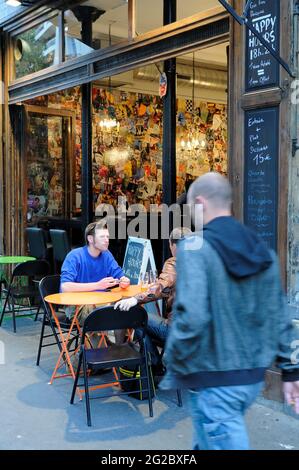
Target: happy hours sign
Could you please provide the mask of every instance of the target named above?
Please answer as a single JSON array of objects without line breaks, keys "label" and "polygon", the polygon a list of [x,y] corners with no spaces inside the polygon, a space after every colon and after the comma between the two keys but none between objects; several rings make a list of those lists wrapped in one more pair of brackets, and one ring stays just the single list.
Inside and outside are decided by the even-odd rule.
[{"label": "happy hours sign", "polygon": [[[277,61],[248,28],[246,34],[246,91],[259,88],[278,85],[279,75],[279,65]],[[273,50],[279,53],[279,38],[280,24],[279,0],[254,0],[250,2],[250,8],[248,14],[248,19],[256,30],[260,33],[269,44]]]}]

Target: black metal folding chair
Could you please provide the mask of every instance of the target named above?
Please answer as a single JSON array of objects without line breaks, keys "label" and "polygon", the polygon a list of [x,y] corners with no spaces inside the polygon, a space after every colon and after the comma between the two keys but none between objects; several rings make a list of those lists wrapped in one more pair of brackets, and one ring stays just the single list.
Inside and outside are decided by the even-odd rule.
[{"label": "black metal folding chair", "polygon": [[[144,330],[147,324],[147,313],[142,307],[137,306],[130,309],[128,312],[116,310],[112,307],[96,308],[84,321],[80,353],[76,376],[72,392],[70,403],[73,404],[79,378],[81,366],[83,363],[83,373],[84,383],[79,385],[84,385],[87,419],[88,426],[91,426],[91,418],[88,369],[103,369],[127,366],[134,367],[136,371],[140,366],[140,375],[137,381],[136,377],[123,380],[119,379],[119,384],[123,381],[127,382],[133,380],[141,385],[144,380],[147,385],[141,392],[147,393],[150,417],[153,416],[152,398],[151,394],[148,355],[144,339],[144,335],[140,337],[139,342],[140,350],[136,350],[131,342],[118,345],[114,344],[109,344],[105,347],[93,349],[89,349],[85,343],[85,338],[88,333],[116,330],[121,330],[129,328],[134,329]],[[116,383],[111,381],[100,384],[106,386],[115,384]],[[127,395],[133,392],[132,390],[130,392],[120,391],[119,395]],[[100,397],[115,396],[115,391],[114,393]],[[138,393],[140,389],[133,391]]]},{"label": "black metal folding chair", "polygon": [[[45,260],[33,260],[35,261],[30,261],[19,263],[13,270],[10,281],[7,288],[2,291],[6,293],[6,295],[0,321],[0,327],[1,325],[5,314],[12,313],[13,319],[13,324],[14,332],[16,332],[16,302],[26,298],[29,300],[29,305],[20,307],[20,304],[18,307],[17,312],[32,310],[32,307],[39,309],[40,305],[40,300],[37,282],[33,282],[48,274],[50,270],[50,264]],[[27,278],[27,285],[21,286],[20,277]],[[11,309],[7,310],[8,303],[11,307]]]},{"label": "black metal folding chair", "polygon": [[67,254],[70,252],[71,248],[69,241],[67,232],[65,230],[55,229],[50,229],[49,231],[51,239],[53,246],[53,256],[55,273],[57,273],[60,269],[63,262]]},{"label": "black metal folding chair", "polygon": [[26,231],[28,242],[30,255],[38,259],[46,259],[50,262],[51,249],[51,245],[47,243],[47,232],[41,228],[37,227],[27,227]]},{"label": "black metal folding chair", "polygon": [[[43,278],[39,283],[39,290],[43,305],[44,314],[43,318],[37,357],[36,365],[38,366],[40,362],[41,352],[42,348],[51,346],[57,344],[60,352],[62,350],[59,337],[56,328],[56,324],[52,316],[51,310],[48,304],[44,300],[45,297],[52,294],[58,293],[60,288],[60,275],[50,275]],[[71,321],[67,317],[65,313],[56,309],[56,315],[58,316],[60,325],[63,332],[67,333],[69,330]],[[78,333],[76,330],[75,335],[75,343],[74,347],[77,348],[78,344]],[[44,343],[44,340],[48,338],[54,338],[56,342],[48,342]],[[45,332],[46,326],[50,326],[51,332],[49,333]]]}]

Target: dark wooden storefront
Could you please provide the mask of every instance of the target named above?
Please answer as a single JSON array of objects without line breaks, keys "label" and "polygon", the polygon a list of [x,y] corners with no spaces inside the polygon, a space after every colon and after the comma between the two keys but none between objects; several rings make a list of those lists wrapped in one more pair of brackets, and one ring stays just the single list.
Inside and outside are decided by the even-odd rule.
[{"label": "dark wooden storefront", "polygon": [[[94,80],[116,74],[160,60],[171,61],[175,64],[173,57],[184,52],[207,47],[227,40],[229,36],[229,15],[220,8],[209,10],[209,17],[205,13],[165,26],[161,29],[137,38],[125,45],[115,45],[109,49],[92,53],[72,61],[39,72],[31,76],[16,80],[7,88],[6,105],[4,111],[5,135],[10,136],[3,149],[4,173],[9,184],[3,187],[5,203],[2,239],[5,240],[4,252],[21,252],[25,250],[23,234],[26,223],[23,207],[24,183],[20,180],[16,192],[11,192],[11,187],[15,186],[15,176],[23,174],[23,157],[24,149],[21,148],[19,135],[14,135],[12,130],[17,128],[16,123],[22,122],[22,113],[18,104],[23,101],[78,85],[82,86],[82,192],[83,196],[81,221],[83,227],[92,217],[91,201],[92,179],[90,164],[90,136],[92,131],[89,106],[91,93],[89,84]],[[175,146],[172,145],[170,153],[164,144],[163,167],[169,171],[164,171],[163,187],[166,203],[175,202]],[[12,59],[11,33],[15,31],[15,25],[7,24],[2,36],[5,55],[5,84],[9,84],[9,65]],[[175,119],[175,90],[169,86],[169,94],[164,103],[165,119]],[[166,124],[163,139],[165,143],[175,142],[175,127]],[[174,12],[165,10],[165,23],[170,21]],[[18,32],[24,27],[18,24]],[[18,229],[12,231],[12,224]],[[175,78],[175,68],[171,73]],[[32,23],[38,19],[31,18]],[[169,69],[167,61],[165,69]],[[26,29],[30,24],[26,23]],[[169,75],[169,85],[171,80]]]},{"label": "dark wooden storefront", "polygon": [[[249,63],[246,57],[246,30],[238,24],[221,9],[209,10],[209,17],[204,13],[185,20],[164,26],[161,30],[146,34],[123,45],[117,45],[62,64],[58,67],[51,67],[36,74],[11,82],[10,75],[10,65],[12,61],[11,34],[28,27],[54,14],[49,7],[42,7],[26,15],[24,12],[18,20],[10,21],[4,25],[1,37],[2,58],[1,67],[5,96],[0,119],[3,136],[0,171],[3,183],[3,189],[0,204],[2,211],[4,223],[1,228],[1,240],[5,240],[5,245],[1,248],[7,252],[22,252],[24,248],[22,234],[24,230],[23,200],[24,190],[22,178],[23,171],[22,150],[20,140],[15,132],[24,126],[18,103],[26,99],[50,93],[76,85],[91,83],[95,79],[115,74],[162,59],[168,60],[185,51],[191,51],[230,39],[229,64],[229,134],[229,174],[234,190],[234,212],[239,219],[247,218],[252,208],[248,207],[248,192],[252,190],[248,177],[248,171],[254,171],[245,165],[249,144],[248,139],[252,138],[245,129],[247,120],[255,116],[255,111],[269,117],[267,126],[260,137],[264,142],[271,125],[279,131],[279,136],[271,144],[276,156],[276,166],[272,166],[272,180],[266,183],[275,186],[270,196],[274,200],[273,217],[269,214],[263,214],[264,217],[272,217],[271,238],[270,245],[277,249],[280,257],[284,280],[286,281],[287,247],[287,193],[278,189],[288,187],[288,168],[287,159],[281,156],[291,154],[289,95],[290,78],[285,71],[272,61],[271,83],[265,83],[263,87],[249,85],[249,75],[248,71]],[[269,3],[280,7],[276,14],[276,41],[281,56],[288,62],[291,55],[291,1]],[[88,136],[91,131],[88,116],[88,96],[82,109],[86,116],[83,127],[84,135],[83,143],[85,147],[84,154],[83,192],[87,195],[83,210],[82,222],[86,223],[91,217],[89,196],[91,181],[88,155],[90,151]],[[173,170],[164,182],[164,188],[167,202],[172,201],[174,192]],[[245,3],[239,0],[233,2],[233,6],[240,15]],[[168,132],[164,137],[166,142],[171,143],[173,139],[172,126],[167,126]],[[166,109],[173,115],[173,105],[170,99]],[[11,191],[12,187],[17,187],[17,191]],[[165,166],[167,156],[164,150]]]}]

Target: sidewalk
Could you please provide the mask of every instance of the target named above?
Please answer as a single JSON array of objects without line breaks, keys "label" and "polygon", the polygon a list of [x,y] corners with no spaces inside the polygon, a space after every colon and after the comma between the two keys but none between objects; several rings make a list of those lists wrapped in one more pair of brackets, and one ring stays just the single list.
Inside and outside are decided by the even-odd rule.
[{"label": "sidewalk", "polygon": [[[175,391],[170,393],[159,391],[154,403],[154,418],[149,418],[147,402],[141,402],[132,398],[112,398],[92,401],[92,413],[93,425],[90,429],[86,424],[85,405],[77,399],[75,405],[69,405],[72,381],[68,378],[55,380],[53,385],[47,385],[57,358],[57,349],[53,347],[43,349],[40,368],[35,365],[41,323],[28,318],[17,320],[17,334],[12,333],[11,320],[4,320],[3,326],[0,330],[0,340],[4,342],[5,350],[5,364],[0,365],[0,385],[2,398],[0,404],[1,428],[0,449],[94,449],[98,450],[135,449],[177,450],[190,449],[192,432],[191,421],[188,415],[186,398],[183,394],[184,408],[177,407]],[[260,398],[250,411],[247,418],[252,448],[280,450],[293,449],[299,450],[299,420],[282,412],[282,405]]]}]

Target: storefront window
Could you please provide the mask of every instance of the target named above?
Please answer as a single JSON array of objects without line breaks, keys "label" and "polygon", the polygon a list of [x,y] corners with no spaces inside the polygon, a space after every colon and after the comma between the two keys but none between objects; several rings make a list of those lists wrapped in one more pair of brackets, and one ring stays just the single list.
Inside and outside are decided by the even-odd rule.
[{"label": "storefront window", "polygon": [[[142,203],[148,210],[151,204],[162,204],[162,129],[163,101],[156,95],[140,93],[133,93],[116,90],[110,91],[106,89],[94,86],[93,91],[93,168],[95,204],[108,203],[116,206],[119,196],[126,196],[127,204]],[[187,182],[208,171],[217,171],[225,175],[227,174],[227,112],[225,104],[210,101],[194,100],[194,106],[191,98],[177,98],[177,195],[183,192]]]},{"label": "storefront window", "polygon": [[[62,206],[67,207],[70,200],[70,211],[73,216],[79,216],[81,213],[81,188],[82,136],[82,123],[81,92],[80,87],[74,87],[56,93],[35,98],[26,102],[26,109],[32,109],[31,106],[37,107],[41,110],[39,114],[30,111],[28,117],[27,142],[28,154],[27,156],[28,168],[33,168],[33,172],[36,170],[34,163],[38,163],[40,159],[39,148],[41,148],[41,154],[45,154],[49,153],[49,169],[53,166],[53,158],[56,159],[57,152],[61,152],[57,147],[59,143],[63,156],[63,172],[70,176],[71,181],[67,180],[66,191],[70,196]],[[28,185],[28,194],[34,194],[35,182],[35,175],[29,170],[28,175],[30,182]],[[51,119],[56,119],[62,134],[55,137],[51,131]],[[46,215],[55,216],[61,214],[61,209],[52,211],[50,203],[50,209],[45,211]],[[44,126],[48,127],[48,123],[50,127],[46,140],[42,134],[44,133]],[[49,181],[43,185],[47,188],[49,185]],[[57,117],[48,116],[48,114],[54,115],[57,113]],[[41,160],[45,163],[45,159]],[[60,170],[59,174],[63,174]],[[49,173],[51,177],[50,169]]]},{"label": "storefront window", "polygon": [[154,95],[115,90],[108,90],[94,85],[93,90],[93,170],[95,206],[104,203],[115,205],[126,197],[127,204],[142,203],[147,209],[151,203],[161,204],[162,200],[162,122],[163,108],[162,99]]},{"label": "storefront window", "polygon": [[193,105],[191,100],[179,99],[178,102],[177,125],[177,190],[178,194],[183,193],[187,180],[193,180],[197,177],[209,171],[216,171],[224,175],[227,175],[227,113],[226,106],[220,103],[199,101],[195,100]]},{"label": "storefront window", "polygon": [[57,18],[50,20],[13,38],[14,57],[15,69],[15,78],[20,78],[24,76],[44,69],[59,62],[58,54],[59,34],[57,23]]},{"label": "storefront window", "polygon": [[[103,203],[107,203],[122,209],[134,203],[141,203],[148,210],[151,204],[159,205],[163,202],[162,185],[163,100],[159,95],[159,80],[163,65],[162,61],[100,80],[93,84],[92,94],[93,116],[93,135],[92,150],[94,211]],[[227,98],[226,43],[176,57],[177,77],[176,161],[177,181],[177,196],[181,195],[193,179],[208,171],[216,171],[227,175]],[[31,181],[28,194],[29,206],[33,211],[36,197],[43,196],[41,213],[52,216],[63,214],[63,206],[54,207],[49,192],[52,178],[51,171],[64,160],[57,157],[57,153],[66,151],[64,146],[57,147],[57,135],[55,129],[60,129],[49,117],[34,116],[29,144],[28,176]],[[71,204],[71,215],[79,215],[81,206],[81,174],[82,154],[81,131],[81,97],[80,86],[37,99],[32,104],[51,108],[52,113],[69,110],[74,116],[74,146],[70,158],[72,170],[73,197]],[[49,127],[44,148],[40,140],[44,126]],[[43,193],[35,193],[40,183],[38,175],[44,175]],[[61,169],[59,175],[69,171]],[[49,153],[48,159],[41,155]]]},{"label": "storefront window", "polygon": [[69,196],[71,192],[70,183],[70,157],[68,150],[70,144],[68,134],[70,127],[70,118],[64,116],[54,115],[47,115],[45,110],[45,114],[30,112],[28,114],[27,145],[27,223],[35,223],[41,218],[46,216],[63,217],[67,217],[69,202]]}]

